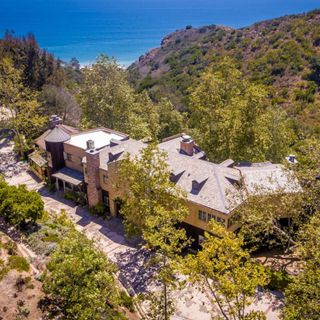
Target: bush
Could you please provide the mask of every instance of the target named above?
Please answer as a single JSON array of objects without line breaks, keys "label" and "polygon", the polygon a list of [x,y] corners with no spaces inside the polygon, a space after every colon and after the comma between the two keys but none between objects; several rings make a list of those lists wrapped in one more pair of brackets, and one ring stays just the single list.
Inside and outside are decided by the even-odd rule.
[{"label": "bush", "polygon": [[28,272],[30,267],[28,262],[25,258],[15,255],[9,257],[8,265],[10,269],[14,269],[21,272],[24,271]]},{"label": "bush", "polygon": [[104,213],[104,207],[103,203],[99,202],[101,203],[98,203],[97,205],[90,208],[90,212],[94,215],[102,216]]},{"label": "bush", "polygon": [[17,253],[17,245],[14,241],[8,240],[10,241],[6,242],[3,246],[7,251],[9,255],[16,255]]},{"label": "bush", "polygon": [[24,224],[28,222],[34,222],[38,219],[41,218],[44,210],[44,204],[42,200],[40,195],[35,191],[28,191],[25,185],[13,186],[9,186],[4,180],[0,178],[0,215],[4,217],[10,224],[16,226]]}]

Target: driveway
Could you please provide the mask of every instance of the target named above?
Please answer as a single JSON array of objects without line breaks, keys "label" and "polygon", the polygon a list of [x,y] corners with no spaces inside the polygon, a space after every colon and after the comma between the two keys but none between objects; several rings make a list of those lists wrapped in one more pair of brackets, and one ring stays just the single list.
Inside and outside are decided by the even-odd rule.
[{"label": "driveway", "polygon": [[[66,200],[59,194],[50,192],[37,177],[25,170],[20,169],[18,173],[12,176],[7,177],[6,180],[13,185],[24,184],[30,189],[36,190],[40,193],[45,204],[45,208],[50,212],[59,212],[64,209],[76,225],[77,229],[84,232],[91,239],[95,239],[101,249],[109,258],[117,264],[119,269],[118,278],[131,294],[136,294],[150,290],[160,290],[152,280],[152,275],[156,270],[146,266],[150,253],[143,248],[139,247],[139,241],[130,241],[125,237],[123,227],[120,219],[115,218],[108,221],[90,214],[87,209],[76,206],[73,202]],[[217,315],[217,311],[214,306],[203,292],[195,286],[187,283],[184,288],[173,293],[173,297],[177,306],[176,314],[170,319],[175,320],[211,320],[213,314]],[[278,316],[282,301],[274,294],[258,293],[254,305],[254,309],[264,311],[268,320],[275,320],[280,318]],[[12,152],[12,146],[6,145],[1,148],[1,140],[0,143],[0,155]],[[21,163],[9,164],[15,167],[24,168]]]}]

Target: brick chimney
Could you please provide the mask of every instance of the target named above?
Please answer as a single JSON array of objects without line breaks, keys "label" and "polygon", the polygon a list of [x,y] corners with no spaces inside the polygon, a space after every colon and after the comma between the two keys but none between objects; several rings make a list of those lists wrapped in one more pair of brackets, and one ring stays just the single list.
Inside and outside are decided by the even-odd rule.
[{"label": "brick chimney", "polygon": [[55,115],[52,115],[49,120],[49,128],[52,129],[57,125],[62,124],[62,120],[59,116]]},{"label": "brick chimney", "polygon": [[180,152],[187,155],[192,156],[194,151],[194,142],[191,137],[187,135],[184,135],[180,138],[182,138],[180,142]]},{"label": "brick chimney", "polygon": [[87,187],[88,201],[89,207],[92,207],[98,204],[101,200],[101,191],[99,174],[100,158],[100,152],[94,149],[91,149],[86,151],[87,169]]}]

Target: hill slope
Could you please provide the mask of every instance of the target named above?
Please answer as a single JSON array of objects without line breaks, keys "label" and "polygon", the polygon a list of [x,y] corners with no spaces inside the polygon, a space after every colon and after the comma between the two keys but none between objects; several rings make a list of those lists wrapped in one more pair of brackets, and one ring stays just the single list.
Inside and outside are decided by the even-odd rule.
[{"label": "hill slope", "polygon": [[184,30],[179,30],[165,37],[161,43],[161,47],[152,50],[139,58],[139,60],[129,67],[130,78],[139,90],[147,89],[154,99],[164,95],[170,98],[179,109],[185,109],[188,89],[195,84],[200,73],[209,65],[220,60],[222,56],[227,55],[235,59],[246,76],[256,82],[262,83],[269,86],[275,102],[283,106],[289,113],[312,129],[320,130],[319,96],[320,76],[320,9],[304,14],[287,16],[257,23],[245,28],[237,29],[212,25],[200,28],[194,28],[188,27]]}]

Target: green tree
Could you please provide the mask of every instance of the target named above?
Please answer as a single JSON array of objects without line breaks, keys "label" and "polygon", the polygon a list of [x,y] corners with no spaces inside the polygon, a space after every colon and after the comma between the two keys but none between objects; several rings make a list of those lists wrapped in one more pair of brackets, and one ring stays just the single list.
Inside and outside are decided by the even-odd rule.
[{"label": "green tree", "polygon": [[129,234],[141,234],[148,248],[154,250],[153,262],[158,266],[159,270],[156,278],[163,284],[163,290],[151,309],[153,319],[168,319],[174,310],[173,300],[170,297],[170,291],[178,281],[175,278],[175,261],[177,261],[177,256],[186,244],[187,240],[184,229],[178,228],[178,224],[184,220],[188,212],[184,204],[185,194],[170,181],[170,174],[166,160],[166,153],[151,145],[141,150],[141,154],[133,159],[128,155],[121,164],[120,170],[121,184],[126,187],[127,191],[125,195],[124,204],[121,211],[124,217],[126,229]]},{"label": "green tree", "polygon": [[193,89],[190,98],[190,106],[191,114],[190,123],[199,144],[206,152],[210,160],[218,162],[231,158],[237,161],[263,161],[268,160],[277,162],[282,160],[287,153],[289,145],[294,137],[284,113],[278,111],[270,105],[266,88],[248,81],[229,58],[225,58],[222,62],[217,65],[214,69],[210,68],[205,71],[201,77],[199,85]]},{"label": "green tree", "polygon": [[28,191],[25,185],[14,186],[10,186],[2,179],[0,182],[0,215],[4,217],[9,223],[13,225],[18,226],[24,223],[30,222],[34,222],[42,217],[44,210],[44,204],[42,200],[40,195],[35,191]]},{"label": "green tree", "polygon": [[253,302],[253,298],[258,286],[264,286],[267,282],[267,277],[263,267],[251,259],[248,251],[243,248],[244,242],[242,236],[238,236],[234,233],[227,231],[225,227],[215,222],[211,222],[210,227],[210,233],[205,233],[205,240],[202,245],[202,250],[195,255],[189,255],[185,261],[185,272],[190,276],[190,280],[200,285],[209,295],[212,302],[218,306],[223,319],[229,320],[260,319],[265,319],[265,316],[260,312],[254,311],[247,313],[246,308]]},{"label": "green tree", "polygon": [[45,275],[43,288],[45,292],[50,300],[51,305],[55,306],[56,310],[60,310],[61,316],[65,319],[91,320],[96,319],[125,319],[116,310],[118,305],[117,298],[118,293],[115,282],[114,274],[116,270],[114,265],[108,261],[104,254],[96,249],[92,241],[87,239],[85,235],[74,230],[72,231],[60,242],[58,247],[53,254],[47,267],[48,269]]},{"label": "green tree", "polygon": [[160,140],[167,137],[177,134],[182,132],[185,126],[184,121],[184,115],[177,111],[172,103],[168,99],[164,98],[159,101],[157,106],[158,110],[160,127],[159,130],[158,137]]},{"label": "green tree", "polygon": [[129,84],[126,71],[118,66],[116,61],[105,56],[100,56],[95,64],[83,70],[83,82],[80,86],[79,103],[82,110],[82,121],[85,126],[104,126],[130,134],[134,138],[140,139],[146,137],[150,138],[156,135],[157,131],[158,122],[152,102],[146,94],[137,95]]},{"label": "green tree", "polygon": [[0,61],[0,103],[6,112],[9,112],[10,115],[7,120],[9,128],[15,132],[17,139],[20,153],[26,148],[28,147],[26,138],[30,141],[42,128],[46,120],[41,114],[40,105],[37,99],[37,94],[23,85],[21,71],[15,68],[14,67],[12,62],[9,58],[5,58]]},{"label": "green tree", "polygon": [[296,276],[292,277],[292,281],[285,292],[285,306],[282,313],[282,319],[287,320],[299,320],[297,319],[316,320],[320,318],[320,268],[319,270],[320,263],[320,214],[319,212],[313,216],[308,224],[302,229],[300,236],[300,240],[298,248],[298,253],[304,264],[301,272]]}]

